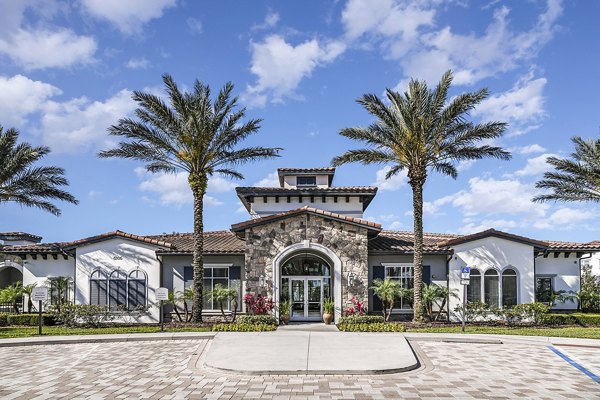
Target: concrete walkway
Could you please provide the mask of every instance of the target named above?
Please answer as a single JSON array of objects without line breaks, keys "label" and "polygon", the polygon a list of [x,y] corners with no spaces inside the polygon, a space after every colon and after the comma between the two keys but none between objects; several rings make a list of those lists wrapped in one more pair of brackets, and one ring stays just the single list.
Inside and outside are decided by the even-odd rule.
[{"label": "concrete walkway", "polygon": [[300,373],[313,374],[368,374],[402,372],[417,368],[419,363],[407,341],[402,334],[394,333],[315,332],[289,331],[282,330],[274,332],[250,333],[220,333],[212,340],[204,361],[204,366],[213,369],[251,374],[296,374]]},{"label": "concrete walkway", "polygon": [[287,325],[279,325],[277,329],[279,331],[294,331],[317,332],[337,332],[339,331],[336,325],[333,324],[327,325],[321,322],[319,323],[295,323],[291,322]]}]

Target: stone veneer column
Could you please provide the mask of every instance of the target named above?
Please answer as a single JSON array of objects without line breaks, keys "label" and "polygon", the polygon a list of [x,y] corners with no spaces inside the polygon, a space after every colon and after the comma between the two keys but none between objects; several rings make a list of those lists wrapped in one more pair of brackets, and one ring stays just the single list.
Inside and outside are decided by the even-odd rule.
[{"label": "stone veneer column", "polygon": [[[304,214],[247,229],[245,233],[246,242],[245,261],[246,283],[245,288],[247,292],[260,293],[264,295],[273,295],[273,262],[275,258],[282,250],[291,245],[307,240],[319,244],[328,248],[338,256],[342,265],[341,277],[342,281],[342,309],[351,304],[351,297],[356,296],[368,306],[368,244],[367,229],[362,227],[343,222],[309,214]],[[265,288],[258,288],[259,277],[263,273],[265,277]],[[350,274],[354,275],[353,285],[349,288],[348,279]]]}]

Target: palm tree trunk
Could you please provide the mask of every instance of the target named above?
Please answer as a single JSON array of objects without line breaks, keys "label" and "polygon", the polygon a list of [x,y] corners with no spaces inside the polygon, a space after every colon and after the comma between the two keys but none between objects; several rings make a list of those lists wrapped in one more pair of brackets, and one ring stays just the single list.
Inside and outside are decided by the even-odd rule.
[{"label": "palm tree trunk", "polygon": [[182,316],[181,315],[178,309],[176,302],[173,302],[173,307],[176,314],[178,318],[179,322],[183,322]]},{"label": "palm tree trunk", "polygon": [[193,264],[193,278],[194,294],[192,312],[192,321],[198,323],[202,322],[203,300],[203,197],[206,191],[207,183],[207,177],[204,175],[190,174],[189,179],[189,183],[193,194],[194,202],[194,226],[193,233],[194,241]]},{"label": "palm tree trunk", "polygon": [[413,196],[414,234],[414,254],[413,267],[414,289],[414,298],[413,307],[414,311],[413,322],[423,322],[423,316],[422,292],[423,284],[422,270],[423,260],[423,188],[425,180],[425,176],[414,176],[414,174],[409,174],[410,178],[409,182],[412,188]]},{"label": "palm tree trunk", "polygon": [[438,311],[436,316],[434,320],[436,322],[438,321],[444,308],[446,304],[446,298],[444,298]]}]

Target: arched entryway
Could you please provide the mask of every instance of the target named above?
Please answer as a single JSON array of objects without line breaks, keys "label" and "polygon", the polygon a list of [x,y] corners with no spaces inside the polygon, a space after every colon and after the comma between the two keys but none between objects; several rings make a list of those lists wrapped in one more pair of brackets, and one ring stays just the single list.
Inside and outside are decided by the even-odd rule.
[{"label": "arched entryway", "polygon": [[[323,303],[324,298],[333,298],[335,305],[335,317],[336,322],[341,315],[342,290],[341,285],[341,261],[333,251],[321,245],[306,240],[287,247],[276,256],[273,262],[274,282],[273,300],[277,303],[282,299],[289,299],[292,303],[292,311],[291,320],[300,321],[316,321],[322,319]],[[277,308],[275,317],[279,317]]]},{"label": "arched entryway", "polygon": [[307,251],[293,255],[283,262],[281,266],[281,283],[280,300],[289,300],[291,303],[291,314],[290,316],[292,321],[317,321],[321,319],[324,299],[332,298],[332,270],[331,263],[324,258],[316,254]]},{"label": "arched entryway", "polygon": [[0,263],[0,289],[5,288],[18,282],[23,282],[23,277],[22,268],[16,264],[12,265],[12,263],[8,264],[9,263]]}]

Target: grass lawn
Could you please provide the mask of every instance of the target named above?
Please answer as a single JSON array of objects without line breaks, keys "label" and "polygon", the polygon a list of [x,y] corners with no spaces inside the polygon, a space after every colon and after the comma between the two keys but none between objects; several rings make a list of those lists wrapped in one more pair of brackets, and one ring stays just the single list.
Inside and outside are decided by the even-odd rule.
[{"label": "grass lawn", "polygon": [[[495,334],[512,335],[535,336],[567,337],[572,338],[579,338],[600,339],[600,327],[570,327],[550,328],[546,327],[542,328],[524,327],[497,327],[475,326],[466,326],[465,333],[472,334]],[[449,326],[447,327],[437,327],[415,328],[407,327],[407,332],[445,333],[461,333],[461,326]]]},{"label": "grass lawn", "polygon": [[[156,333],[160,332],[160,326],[140,326],[96,328],[75,328],[43,326],[43,336],[72,335],[114,334],[147,333]],[[0,338],[34,337],[38,336],[38,326],[11,326],[9,327],[0,327]],[[211,330],[207,327],[178,327],[174,328],[165,326],[165,332],[207,332]]]}]

